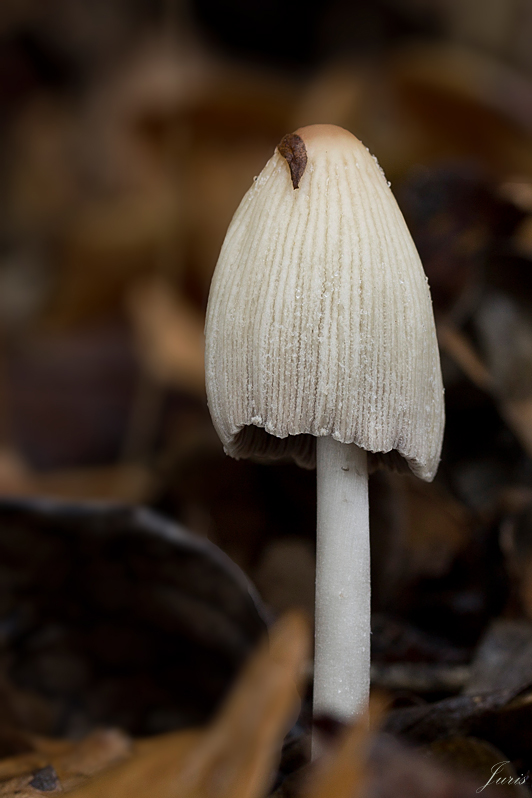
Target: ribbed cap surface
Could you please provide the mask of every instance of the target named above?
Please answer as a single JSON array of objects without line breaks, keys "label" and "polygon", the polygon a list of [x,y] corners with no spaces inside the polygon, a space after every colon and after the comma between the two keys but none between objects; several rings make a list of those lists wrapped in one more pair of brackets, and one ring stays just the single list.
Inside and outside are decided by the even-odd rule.
[{"label": "ribbed cap surface", "polygon": [[355,137],[343,129],[321,124],[298,130],[308,160],[295,190],[287,161],[277,149],[240,204],[229,227],[212,282],[206,322],[206,375],[209,406],[213,421],[227,453],[233,456],[294,457],[301,465],[314,465],[314,436],[331,435],[340,442],[356,444],[397,467],[401,455],[418,477],[431,480],[439,462],[444,423],[443,390],[430,294],[423,269],[409,231],[378,163]]}]

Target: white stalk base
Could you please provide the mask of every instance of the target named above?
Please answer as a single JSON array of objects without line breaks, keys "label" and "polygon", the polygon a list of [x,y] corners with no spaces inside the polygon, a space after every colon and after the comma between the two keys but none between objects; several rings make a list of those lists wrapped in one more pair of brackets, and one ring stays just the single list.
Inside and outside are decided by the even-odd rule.
[{"label": "white stalk base", "polygon": [[366,710],[369,696],[370,660],[370,558],[367,453],[354,444],[343,444],[330,437],[319,437],[317,441],[317,547],[315,627],[314,698],[314,715],[327,713],[343,721],[349,721]]}]

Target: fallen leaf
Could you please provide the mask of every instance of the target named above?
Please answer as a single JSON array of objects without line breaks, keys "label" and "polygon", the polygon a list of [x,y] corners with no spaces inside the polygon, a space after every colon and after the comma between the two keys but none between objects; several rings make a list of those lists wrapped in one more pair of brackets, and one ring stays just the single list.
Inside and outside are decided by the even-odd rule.
[{"label": "fallen leaf", "polygon": [[161,279],[155,278],[150,282],[144,282],[133,287],[130,292],[127,304],[135,331],[141,361],[146,371],[163,384],[186,388],[202,396],[204,392],[204,317],[183,295],[178,295]]},{"label": "fallen leaf", "polygon": [[161,798],[258,798],[264,794],[264,787],[271,775],[282,739],[296,715],[298,702],[296,686],[300,681],[308,652],[308,633],[306,624],[299,615],[290,614],[272,628],[269,648],[263,644],[251,659],[217,718],[203,734],[191,732],[188,738],[172,735],[151,744],[132,759],[69,793],[75,798],[103,798],[111,795],[115,798],[145,798],[151,794]]},{"label": "fallen leaf", "polygon": [[[450,737],[432,743],[427,749],[430,757],[449,770],[476,778],[482,786],[495,771],[498,779],[511,779],[510,784],[498,784],[501,794],[521,796],[525,798],[528,794],[528,790],[522,786],[520,777],[506,755],[489,743],[484,740],[471,737]],[[511,783],[518,780],[520,783]]]},{"label": "fallen leaf", "polygon": [[217,708],[265,627],[258,600],[243,573],[217,547],[147,509],[105,504],[74,504],[44,499],[0,501],[0,560],[5,578],[0,581],[0,600],[4,609],[3,646],[8,665],[6,695],[16,698],[13,726],[18,718],[23,727],[37,733],[81,734],[100,726],[116,726],[139,736],[204,723]]},{"label": "fallen leaf", "polygon": [[480,694],[502,689],[506,689],[518,692],[532,685],[532,622],[521,620],[499,619],[491,624],[480,643],[471,666],[470,679],[465,692],[470,695]]}]

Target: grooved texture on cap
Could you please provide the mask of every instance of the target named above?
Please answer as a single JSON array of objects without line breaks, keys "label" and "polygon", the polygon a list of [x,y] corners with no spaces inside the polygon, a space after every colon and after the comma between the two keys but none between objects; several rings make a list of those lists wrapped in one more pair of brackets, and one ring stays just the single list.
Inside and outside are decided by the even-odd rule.
[{"label": "grooved texture on cap", "polygon": [[419,477],[431,480],[439,462],[444,423],[443,390],[429,287],[416,248],[380,167],[362,144],[346,130],[322,125],[297,130],[306,145],[308,161],[297,190],[293,188],[287,163],[277,150],[242,200],[229,227],[212,282],[206,321],[206,377],[209,406],[213,421],[227,453],[235,457],[292,457],[300,464],[313,467],[315,454],[312,436],[330,435],[343,443],[355,443],[376,456],[373,460],[396,467],[402,458]]}]

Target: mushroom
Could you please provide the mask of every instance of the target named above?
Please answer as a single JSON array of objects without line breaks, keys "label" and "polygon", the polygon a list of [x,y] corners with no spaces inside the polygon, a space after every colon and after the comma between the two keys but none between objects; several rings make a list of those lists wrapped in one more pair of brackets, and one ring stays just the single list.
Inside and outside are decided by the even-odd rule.
[{"label": "mushroom", "polygon": [[370,573],[368,471],[380,466],[410,471],[429,482],[438,468],[444,425],[443,389],[430,293],[416,248],[379,163],[352,133],[331,125],[312,125],[285,136],[243,199],[230,224],[212,280],[206,320],[206,378],[209,407],[215,427],[229,456],[273,459],[290,457],[304,467],[317,467],[317,552],[314,711],[347,720],[365,709],[369,691],[370,639]]}]

